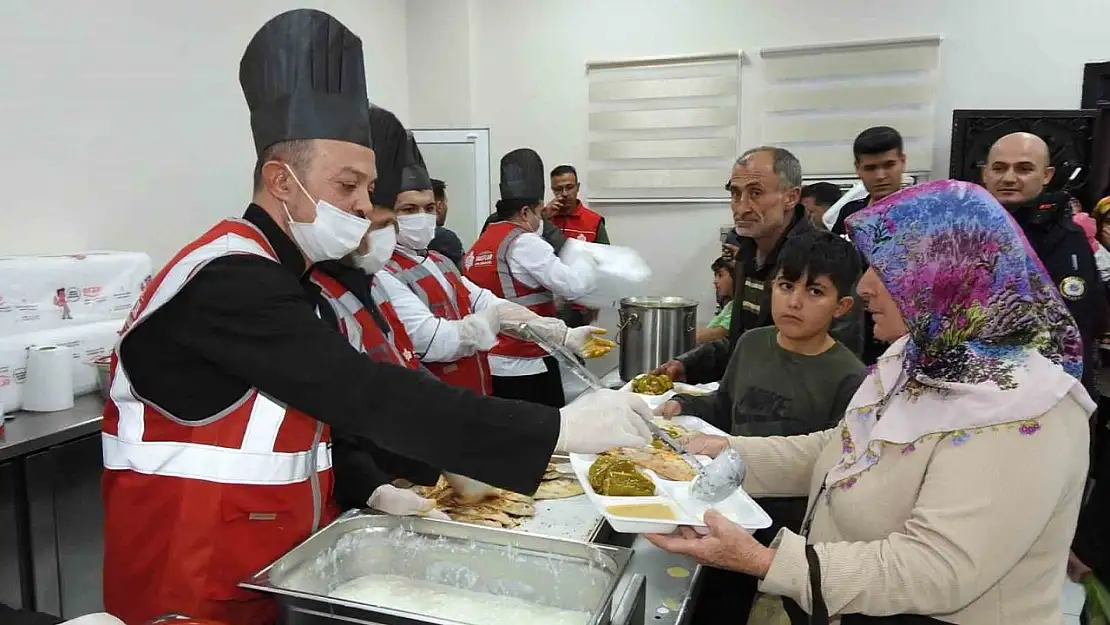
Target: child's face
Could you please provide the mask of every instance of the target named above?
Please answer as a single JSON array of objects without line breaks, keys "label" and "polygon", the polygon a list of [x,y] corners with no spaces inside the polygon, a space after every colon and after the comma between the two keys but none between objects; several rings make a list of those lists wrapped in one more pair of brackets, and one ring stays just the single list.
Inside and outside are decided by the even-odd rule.
[{"label": "child's face", "polygon": [[732,297],[733,293],[733,283],[732,276],[728,268],[720,268],[714,272],[714,277],[713,281],[716,292],[717,298],[728,297]]},{"label": "child's face", "polygon": [[834,284],[828,276],[819,276],[811,280],[808,275],[803,275],[796,281],[787,280],[780,272],[775,278],[772,285],[772,316],[776,327],[781,334],[793,340],[806,340],[825,334],[833,320],[849,311],[853,302],[850,296],[840,297]]}]

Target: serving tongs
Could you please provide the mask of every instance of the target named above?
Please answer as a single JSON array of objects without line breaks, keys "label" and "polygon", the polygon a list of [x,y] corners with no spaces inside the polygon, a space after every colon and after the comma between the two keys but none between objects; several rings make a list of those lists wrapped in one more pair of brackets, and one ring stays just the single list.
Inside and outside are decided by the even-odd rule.
[{"label": "serving tongs", "polygon": [[[520,334],[527,339],[539,345],[551,354],[563,365],[578,377],[593,390],[609,390],[598,377],[583,364],[577,358],[569,349],[562,345],[556,344],[546,339],[526,324],[521,324],[519,328]],[[696,471],[701,472],[702,465],[677,442],[650,418],[644,420],[652,434],[681,456],[683,460]]]}]

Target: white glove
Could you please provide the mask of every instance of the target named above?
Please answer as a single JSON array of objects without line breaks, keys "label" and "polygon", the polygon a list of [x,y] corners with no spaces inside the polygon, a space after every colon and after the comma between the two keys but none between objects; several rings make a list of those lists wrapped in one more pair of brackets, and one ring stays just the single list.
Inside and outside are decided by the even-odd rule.
[{"label": "white glove", "polygon": [[388,484],[379,487],[372,493],[367,503],[370,508],[395,516],[423,516],[443,520],[450,520],[446,514],[436,509],[436,503],[419,495],[411,490],[400,489]]},{"label": "white glove", "polygon": [[450,473],[444,473],[444,477],[454,492],[455,498],[459,503],[466,504],[474,503],[494,496],[500,493],[500,490],[484,483],[464,476]]},{"label": "white glove", "polygon": [[641,447],[650,444],[652,436],[644,419],[652,419],[652,411],[640,397],[630,393],[604,389],[588,393],[561,409],[561,429],[555,451],[567,453],[598,453],[618,447]]},{"label": "white glove", "polygon": [[565,323],[557,318],[537,316],[526,323],[527,327],[545,340],[556,345],[564,345],[568,333],[568,329]]},{"label": "white glove", "polygon": [[503,301],[494,306],[490,307],[496,310],[499,322],[499,327],[500,331],[506,331],[509,333],[518,332],[520,325],[530,322],[541,317],[526,307],[507,301]]},{"label": "white glove", "polygon": [[603,328],[592,326],[583,326],[568,330],[563,345],[580,356],[586,357],[584,352],[587,341],[595,334],[605,334],[607,331]]},{"label": "white glove", "polygon": [[496,307],[489,307],[480,311],[471,314],[458,321],[450,322],[458,324],[458,331],[460,346],[467,356],[479,351],[489,351],[496,343],[496,336],[500,329]]}]

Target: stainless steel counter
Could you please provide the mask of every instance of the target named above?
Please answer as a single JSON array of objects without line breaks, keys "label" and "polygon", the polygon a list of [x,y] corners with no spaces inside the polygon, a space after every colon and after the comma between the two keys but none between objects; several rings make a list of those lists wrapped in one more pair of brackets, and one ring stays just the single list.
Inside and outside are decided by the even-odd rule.
[{"label": "stainless steel counter", "polygon": [[74,408],[64,411],[45,413],[18,412],[6,416],[8,420],[4,424],[4,434],[0,439],[0,462],[39,451],[55,445],[62,444],[98,432],[102,418],[103,402],[99,394],[95,393],[76,398]]},{"label": "stainless steel counter", "polygon": [[692,615],[702,567],[688,558],[668,553],[656,547],[641,536],[614,535],[615,540],[604,541],[614,544],[622,544],[621,538],[632,539],[630,546],[634,553],[615,594],[619,596],[623,593],[624,587],[636,574],[643,575],[646,579],[645,625],[682,625],[689,622]]}]

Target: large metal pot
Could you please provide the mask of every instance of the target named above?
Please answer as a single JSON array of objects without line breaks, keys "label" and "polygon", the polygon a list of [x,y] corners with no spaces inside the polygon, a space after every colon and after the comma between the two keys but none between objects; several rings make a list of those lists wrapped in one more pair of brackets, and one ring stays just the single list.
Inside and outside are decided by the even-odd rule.
[{"label": "large metal pot", "polygon": [[622,380],[629,381],[638,375],[650,371],[662,363],[693,348],[695,339],[697,303],[689,299],[678,297],[629,297],[621,300],[619,311],[620,324],[618,334],[620,349],[619,374]]}]

